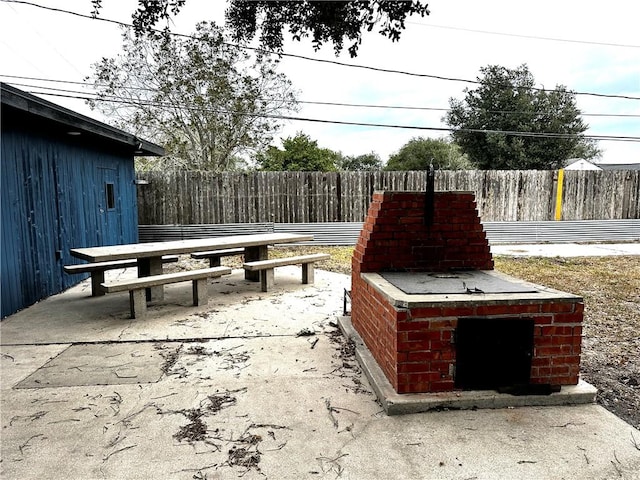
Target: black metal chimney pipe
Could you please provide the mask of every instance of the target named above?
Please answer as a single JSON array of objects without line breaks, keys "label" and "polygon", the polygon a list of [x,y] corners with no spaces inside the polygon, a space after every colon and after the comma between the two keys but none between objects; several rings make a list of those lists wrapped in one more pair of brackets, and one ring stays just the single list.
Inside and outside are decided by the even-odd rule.
[{"label": "black metal chimney pipe", "polygon": [[434,218],[435,186],[435,170],[433,164],[430,164],[429,168],[427,172],[426,181],[426,191],[425,196],[424,215],[424,219],[425,225],[430,227],[433,223]]}]

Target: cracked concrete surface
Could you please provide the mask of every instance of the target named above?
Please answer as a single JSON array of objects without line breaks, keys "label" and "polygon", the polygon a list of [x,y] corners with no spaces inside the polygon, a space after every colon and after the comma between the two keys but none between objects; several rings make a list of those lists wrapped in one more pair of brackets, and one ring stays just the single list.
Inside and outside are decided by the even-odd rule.
[{"label": "cracked concrete surface", "polygon": [[[167,286],[165,300],[151,305],[148,319],[129,320],[127,293],[92,297],[85,283],[9,317],[1,323],[1,478],[110,479],[169,478],[173,479],[270,478],[413,479],[417,478],[478,479],[530,478],[559,479],[640,478],[640,432],[596,405],[432,412],[390,417],[384,414],[335,323],[342,310],[343,289],[349,287],[350,277],[316,270],[316,285],[300,285],[299,267],[276,269],[276,288],[270,293],[259,292],[259,285],[244,281],[241,271],[211,284],[212,301],[204,307],[191,306],[189,284]],[[39,385],[35,388],[15,388],[38,371],[46,381],[46,367],[53,359],[64,360],[66,353],[71,378],[80,366],[83,375],[136,364],[136,368],[111,376],[108,384],[92,384],[84,378],[70,386]],[[145,358],[150,371],[161,373],[145,382]],[[103,353],[89,361],[87,355],[98,347]]]}]

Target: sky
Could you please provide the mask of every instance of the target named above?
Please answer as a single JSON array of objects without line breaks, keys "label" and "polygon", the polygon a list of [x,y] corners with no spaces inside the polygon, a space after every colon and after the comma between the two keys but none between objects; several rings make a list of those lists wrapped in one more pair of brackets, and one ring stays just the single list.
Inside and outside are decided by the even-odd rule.
[{"label": "sky", "polygon": [[[365,35],[357,57],[352,59],[345,50],[338,58],[329,44],[316,52],[309,41],[285,43],[284,52],[313,58],[410,73],[475,81],[485,65],[497,65],[512,68],[527,64],[539,87],[553,88],[561,84],[576,92],[577,103],[589,128],[585,134],[640,138],[640,2],[627,0],[540,0],[525,2],[502,0],[430,0],[430,16],[409,18],[398,43],[373,32]],[[287,57],[280,62],[280,71],[288,76],[303,101],[406,107],[414,109],[357,107],[302,104],[295,116],[322,120],[408,126],[437,129],[447,127],[442,120],[450,98],[464,99],[464,88],[475,88],[472,83],[384,72]],[[84,87],[64,82],[80,82],[92,72],[91,65],[104,57],[115,57],[121,48],[121,32],[118,25],[36,7],[25,3],[0,0],[0,80],[27,91],[42,92],[44,86],[80,91]],[[274,145],[281,146],[279,140],[303,131],[321,146],[353,156],[376,151],[384,161],[414,137],[444,137],[447,131],[345,125],[288,120],[274,140]],[[173,21],[172,32],[190,34],[199,20],[212,20],[222,25],[226,2],[221,0],[187,0],[185,8]],[[602,163],[640,163],[640,141],[601,141]],[[102,18],[128,23],[137,4],[135,0],[103,1]],[[31,0],[32,3],[88,15],[92,8],[90,0]],[[90,109],[82,100],[41,95],[48,100],[109,124],[109,119]]]}]

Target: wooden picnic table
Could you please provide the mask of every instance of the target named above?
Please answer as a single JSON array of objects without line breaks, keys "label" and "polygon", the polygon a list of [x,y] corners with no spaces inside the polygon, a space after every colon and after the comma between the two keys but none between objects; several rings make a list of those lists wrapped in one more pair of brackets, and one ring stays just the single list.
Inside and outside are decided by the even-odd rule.
[{"label": "wooden picnic table", "polygon": [[[138,259],[138,277],[162,274],[162,256],[167,255],[176,255],[204,251],[235,248],[244,248],[244,255],[247,262],[268,259],[268,245],[291,243],[313,240],[313,235],[288,233],[266,233],[262,234],[237,235],[199,239],[180,240],[163,242],[154,242],[80,248],[76,248],[69,250],[72,256],[91,262],[100,262],[131,259]],[[245,271],[245,278],[254,281],[259,281],[259,272]],[[163,298],[162,287],[154,287],[152,297]]]}]

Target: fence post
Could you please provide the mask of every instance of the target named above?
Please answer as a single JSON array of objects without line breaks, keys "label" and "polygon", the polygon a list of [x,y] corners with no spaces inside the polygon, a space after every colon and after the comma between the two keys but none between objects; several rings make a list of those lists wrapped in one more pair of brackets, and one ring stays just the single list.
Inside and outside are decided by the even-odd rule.
[{"label": "fence post", "polygon": [[554,218],[556,221],[560,221],[562,217],[562,207],[563,191],[564,169],[559,169],[557,175],[556,197],[555,208],[555,213]]}]

